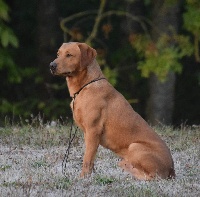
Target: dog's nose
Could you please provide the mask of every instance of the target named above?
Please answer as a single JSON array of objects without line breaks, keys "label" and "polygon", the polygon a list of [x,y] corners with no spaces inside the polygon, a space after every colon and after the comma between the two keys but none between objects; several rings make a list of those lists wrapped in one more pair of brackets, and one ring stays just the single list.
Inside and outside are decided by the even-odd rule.
[{"label": "dog's nose", "polygon": [[54,62],[51,62],[49,66],[50,66],[50,70],[55,71],[57,66],[58,65]]}]

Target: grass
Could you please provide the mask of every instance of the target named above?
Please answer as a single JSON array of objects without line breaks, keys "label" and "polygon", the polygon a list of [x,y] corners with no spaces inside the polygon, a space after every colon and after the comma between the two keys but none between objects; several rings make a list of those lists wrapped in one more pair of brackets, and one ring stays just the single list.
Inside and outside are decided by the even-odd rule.
[{"label": "grass", "polygon": [[67,177],[63,176],[62,171],[62,160],[67,147],[66,143],[69,135],[69,126],[58,123],[44,124],[40,119],[31,122],[27,121],[18,125],[10,125],[0,128],[0,196],[5,197],[9,196],[13,197],[42,196],[88,196],[95,197],[93,196],[135,197],[139,196],[144,197],[169,197],[200,196],[200,127],[184,127],[177,129],[170,127],[164,127],[155,128],[156,132],[166,141],[171,150],[175,164],[177,178],[173,180],[161,180],[145,182],[136,180],[127,173],[122,171],[117,165],[119,158],[109,150],[99,147],[95,163],[95,171],[88,179],[79,179],[84,148],[82,132],[78,132],[70,150],[69,162],[67,164]]}]

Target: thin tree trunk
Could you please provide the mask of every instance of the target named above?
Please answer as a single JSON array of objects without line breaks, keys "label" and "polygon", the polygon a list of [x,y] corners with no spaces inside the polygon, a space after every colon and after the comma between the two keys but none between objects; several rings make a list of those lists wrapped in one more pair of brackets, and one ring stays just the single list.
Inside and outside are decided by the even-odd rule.
[{"label": "thin tree trunk", "polygon": [[[129,66],[130,70],[125,70],[124,75],[122,73],[122,76],[126,76],[123,80],[127,81],[127,85],[128,87],[130,92],[131,99],[140,101],[136,104],[132,103],[134,110],[135,110],[143,117],[145,117],[145,102],[143,98],[142,100],[141,89],[144,88],[144,83],[139,83],[138,79],[136,79],[134,83],[132,82],[131,77],[126,78],[127,73],[125,72],[129,72],[133,74],[133,76],[136,76],[138,72],[136,59],[133,55],[130,59],[130,56],[127,60],[123,61],[123,64]],[[140,23],[138,21],[130,19],[131,18],[127,17],[121,22],[121,34],[122,39],[120,40],[121,44],[121,46],[127,46],[127,42],[130,35],[139,34],[143,34],[144,30]],[[126,0],[126,12],[130,14],[139,18],[140,17],[145,16],[145,9],[144,2],[140,0],[134,0],[132,1]],[[128,86],[130,82],[131,86]]]},{"label": "thin tree trunk", "polygon": [[[121,28],[122,32],[124,32],[126,36],[129,36],[131,32],[132,33],[139,33],[143,32],[143,30],[141,26],[141,24],[136,21],[130,20],[131,19],[127,17],[121,24]],[[143,1],[139,0],[135,0],[133,1],[127,1],[126,6],[127,4],[126,9],[127,13],[131,13],[134,16],[143,16],[144,14],[144,6]]]},{"label": "thin tree trunk", "polygon": [[38,27],[37,41],[38,45],[38,64],[40,73],[42,73],[43,78],[41,82],[39,93],[42,98],[44,99],[48,98],[48,90],[46,84],[50,82],[52,77],[50,74],[49,69],[49,64],[55,56],[57,48],[57,41],[59,29],[59,23],[58,19],[57,12],[56,0],[50,0],[52,1],[44,0],[38,0],[37,3],[38,7],[37,11]]},{"label": "thin tree trunk", "polygon": [[[149,81],[150,87],[150,97],[148,101],[147,108],[147,117],[151,124],[155,125],[159,123],[166,124],[168,125],[172,123],[174,104],[174,98],[175,84],[176,78],[175,73],[171,72],[167,75],[167,79],[164,83],[159,81],[157,77],[153,73],[151,76]],[[152,39],[156,42],[160,35],[164,33],[170,35],[172,32],[172,28],[175,34],[178,30],[178,27],[180,18],[179,11],[179,3],[167,4],[165,0],[154,0],[153,18],[153,22],[154,26],[152,30]]]}]

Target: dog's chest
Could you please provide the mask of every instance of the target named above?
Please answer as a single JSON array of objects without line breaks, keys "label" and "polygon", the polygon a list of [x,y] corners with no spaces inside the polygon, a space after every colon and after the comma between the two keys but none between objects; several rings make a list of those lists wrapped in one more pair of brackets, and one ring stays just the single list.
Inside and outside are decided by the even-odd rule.
[{"label": "dog's chest", "polygon": [[77,102],[76,101],[75,103],[73,99],[70,105],[71,109],[72,109],[73,117],[74,120],[76,124],[80,129],[84,130],[83,122],[82,117],[82,111],[80,107],[79,107]]}]

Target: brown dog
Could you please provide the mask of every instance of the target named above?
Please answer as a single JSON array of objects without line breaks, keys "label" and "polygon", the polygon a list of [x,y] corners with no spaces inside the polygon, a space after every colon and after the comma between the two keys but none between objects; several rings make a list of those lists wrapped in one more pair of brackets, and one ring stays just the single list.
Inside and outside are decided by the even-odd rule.
[{"label": "brown dog", "polygon": [[143,118],[134,111],[130,105],[120,93],[105,79],[99,66],[95,59],[96,55],[97,55],[96,50],[83,43],[78,43],[73,42],[69,43],[64,43],[58,51],[58,56],[54,61],[50,63],[50,69],[52,74],[66,77],[66,79],[70,95],[73,99],[71,105],[74,119],[77,125],[83,130],[86,147],[83,162],[81,177],[84,177],[92,172],[95,157],[99,144],[106,148],[110,149],[122,158],[122,160],[119,164],[123,169],[130,172],[135,178],[142,180],[150,180],[157,177],[164,178],[171,178],[175,176],[173,161],[169,150],[165,143],[160,138],[148,125]]}]

